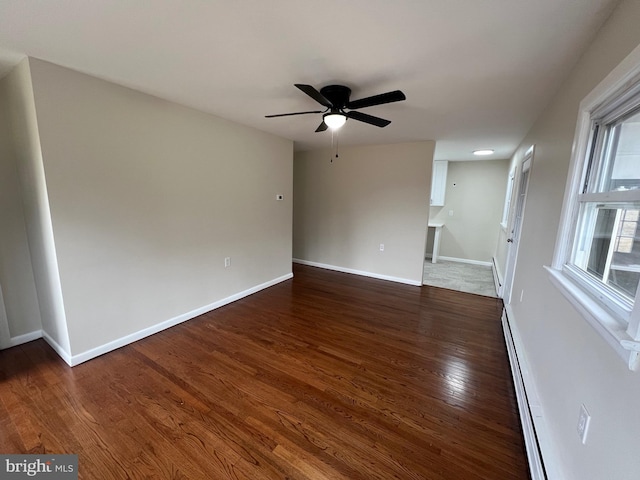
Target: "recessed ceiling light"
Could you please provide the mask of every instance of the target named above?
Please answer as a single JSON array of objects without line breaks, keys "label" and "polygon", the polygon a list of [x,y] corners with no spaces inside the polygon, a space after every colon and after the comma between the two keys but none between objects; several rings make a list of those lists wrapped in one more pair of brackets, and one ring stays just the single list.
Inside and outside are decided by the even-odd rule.
[{"label": "recessed ceiling light", "polygon": [[494,150],[492,149],[480,149],[482,150],[477,150],[473,151],[474,156],[475,155],[482,156],[490,155],[494,153]]}]

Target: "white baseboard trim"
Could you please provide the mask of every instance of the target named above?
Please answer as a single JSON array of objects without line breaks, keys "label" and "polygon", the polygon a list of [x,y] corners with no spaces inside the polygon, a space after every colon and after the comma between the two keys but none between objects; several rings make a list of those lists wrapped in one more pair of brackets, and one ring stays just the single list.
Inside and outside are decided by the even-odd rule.
[{"label": "white baseboard trim", "polygon": [[447,261],[463,263],[478,265],[486,266],[490,266],[493,264],[492,263],[488,261],[484,261],[468,259],[454,257],[440,256],[442,255],[438,256],[438,260],[442,260]]},{"label": "white baseboard trim", "polygon": [[48,333],[43,330],[37,330],[25,334],[14,337],[10,339],[8,348],[20,345],[42,338],[51,346],[54,350],[67,364],[71,365],[71,355],[59,345]]},{"label": "white baseboard trim", "polygon": [[43,334],[42,330],[37,330],[28,333],[13,337],[11,337],[9,341],[8,348],[24,344],[43,337]]},{"label": "white baseboard trim", "polygon": [[79,354],[74,355],[67,361],[72,367],[109,352],[169,328],[243,298],[289,279],[293,277],[293,273],[290,273],[274,279],[225,298],[216,302],[204,306],[162,322],[94,348]]},{"label": "white baseboard trim", "polygon": [[294,258],[292,262],[296,263],[330,270],[346,273],[364,276],[384,280],[416,286],[422,286],[422,281],[416,281],[408,279],[363,271],[315,262]]},{"label": "white baseboard trim", "polygon": [[564,478],[561,474],[560,466],[557,460],[538,395],[537,390],[528,362],[517,326],[510,305],[505,305],[502,318],[503,329],[513,377],[529,465],[532,480],[560,480]]},{"label": "white baseboard trim", "polygon": [[68,365],[73,366],[72,359],[71,355],[56,342],[46,331],[42,331],[42,336],[44,339],[53,349]]}]

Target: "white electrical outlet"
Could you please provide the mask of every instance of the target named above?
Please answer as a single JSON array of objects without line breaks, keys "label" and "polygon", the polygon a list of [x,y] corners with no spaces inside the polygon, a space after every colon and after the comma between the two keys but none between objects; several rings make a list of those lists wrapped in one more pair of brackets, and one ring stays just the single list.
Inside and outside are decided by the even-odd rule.
[{"label": "white electrical outlet", "polygon": [[381,243],[379,247],[379,249],[381,252],[384,251],[385,246],[383,246],[385,245]]},{"label": "white electrical outlet", "polygon": [[577,428],[578,435],[579,435],[583,444],[586,444],[587,435],[591,417],[583,404],[580,409],[580,411]]},{"label": "white electrical outlet", "polygon": [[224,262],[224,264],[225,268],[230,267],[231,260],[230,257],[225,257]]},{"label": "white electrical outlet", "polygon": [[454,216],[454,212],[453,210],[449,210],[448,213],[449,216],[452,217]]}]

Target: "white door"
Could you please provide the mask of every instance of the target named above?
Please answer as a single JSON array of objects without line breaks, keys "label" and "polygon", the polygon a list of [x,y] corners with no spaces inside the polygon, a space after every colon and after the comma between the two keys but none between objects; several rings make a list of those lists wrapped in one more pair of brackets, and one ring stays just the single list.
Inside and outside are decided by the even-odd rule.
[{"label": "white door", "polygon": [[513,212],[508,213],[511,220],[509,233],[507,241],[509,245],[505,270],[505,276],[504,283],[501,295],[505,304],[510,304],[512,296],[513,284],[517,263],[519,248],[519,243],[525,209],[531,165],[533,160],[533,145],[527,152],[523,161],[518,183],[517,196],[512,205]]}]

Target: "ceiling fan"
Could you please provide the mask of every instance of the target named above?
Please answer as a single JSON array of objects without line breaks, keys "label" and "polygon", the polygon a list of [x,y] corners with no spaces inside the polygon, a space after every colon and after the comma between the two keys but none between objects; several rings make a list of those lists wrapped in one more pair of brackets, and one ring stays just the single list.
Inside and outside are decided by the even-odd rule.
[{"label": "ceiling fan", "polygon": [[313,86],[304,84],[295,84],[296,87],[327,109],[320,110],[269,115],[265,118],[323,113],[323,120],[315,131],[320,133],[328,128],[336,129],[341,127],[348,118],[380,127],[384,127],[390,124],[389,120],[356,111],[361,108],[406,100],[403,92],[397,90],[352,101],[349,99],[351,92],[351,88],[341,85],[330,85],[323,87],[318,91]]}]

